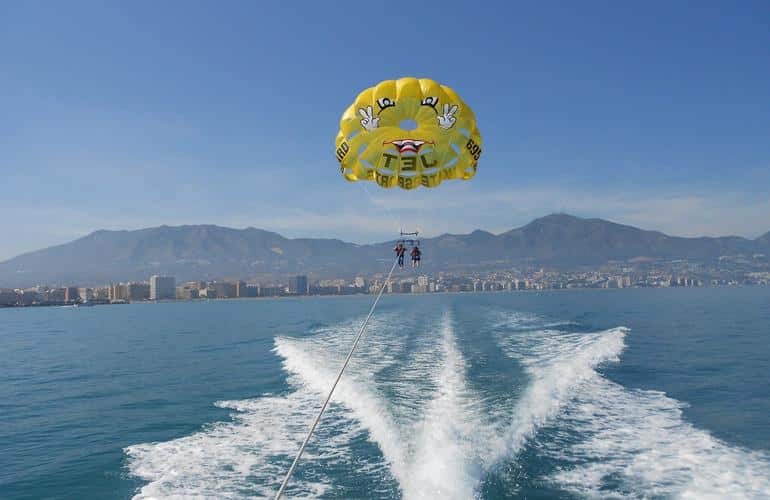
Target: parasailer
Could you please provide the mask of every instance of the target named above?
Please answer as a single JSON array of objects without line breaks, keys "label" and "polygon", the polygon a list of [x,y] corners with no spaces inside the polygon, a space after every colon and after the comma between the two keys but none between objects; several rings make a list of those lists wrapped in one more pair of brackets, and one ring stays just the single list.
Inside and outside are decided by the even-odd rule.
[{"label": "parasailer", "polygon": [[[482,140],[477,127],[474,113],[453,89],[430,79],[406,77],[395,80],[386,80],[362,91],[342,115],[335,143],[336,153],[342,175],[350,182],[371,181],[384,188],[397,187],[408,190],[419,187],[436,188],[446,179],[470,180],[475,174],[482,151]],[[411,252],[413,268],[420,267],[421,251],[417,247]],[[399,267],[403,267],[403,257],[396,249]]]},{"label": "parasailer", "polygon": [[406,250],[406,247],[405,247],[403,242],[398,242],[394,250],[397,256],[398,262],[398,266],[403,269],[404,265],[404,258]]},{"label": "parasailer", "polygon": [[412,267],[416,269],[420,266],[421,257],[422,253],[420,249],[419,250],[419,246],[415,245],[412,250],[410,254],[412,259]]}]

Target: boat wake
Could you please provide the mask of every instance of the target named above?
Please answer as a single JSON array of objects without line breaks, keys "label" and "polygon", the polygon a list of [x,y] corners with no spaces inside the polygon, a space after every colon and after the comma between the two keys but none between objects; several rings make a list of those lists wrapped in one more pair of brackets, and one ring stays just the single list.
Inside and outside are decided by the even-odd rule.
[{"label": "boat wake", "polygon": [[[542,433],[536,444],[537,451],[561,465],[547,480],[559,489],[586,498],[725,498],[742,499],[766,497],[770,488],[770,459],[764,454],[729,445],[684,420],[681,411],[686,405],[658,391],[630,390],[602,376],[595,368],[605,361],[617,361],[624,348],[625,328],[617,328],[598,333],[578,334],[549,330],[532,330],[501,340],[501,346],[527,368],[533,379],[519,404],[506,440],[505,456],[513,456],[538,432]],[[508,322],[514,331],[533,319],[514,314]]]},{"label": "boat wake", "polygon": [[[525,375],[523,388],[508,406],[490,402],[468,380],[469,365],[462,353],[452,312],[445,310],[437,321],[421,323],[412,317],[380,315],[374,322],[341,381],[286,493],[292,497],[345,496],[362,489],[366,497],[443,498],[472,498],[482,496],[484,481],[510,472],[503,464],[516,463],[525,449],[532,448],[557,465],[538,480],[560,491],[588,497],[757,497],[769,490],[770,467],[764,456],[727,445],[682,420],[681,404],[659,392],[629,390],[605,378],[598,369],[605,363],[618,361],[625,347],[626,328],[615,328],[599,332],[577,333],[558,329],[575,325],[517,313],[502,313],[490,325],[477,325],[490,331],[490,339]],[[359,324],[358,320],[317,330],[307,338],[275,338],[275,348],[292,389],[289,393],[236,401],[220,401],[217,406],[233,410],[232,421],[211,424],[195,434],[166,442],[134,445],[126,448],[129,473],[148,482],[135,498],[185,496],[230,498],[273,496],[335,376]]]},{"label": "boat wake", "polygon": [[[205,497],[218,498],[272,497],[306,433],[311,418],[316,414],[320,404],[317,388],[329,389],[320,379],[308,385],[296,376],[290,375],[289,382],[295,389],[284,395],[265,395],[256,398],[237,401],[218,401],[215,406],[233,410],[232,421],[214,423],[191,435],[165,442],[133,445],[126,448],[128,470],[133,475],[148,482],[133,498]],[[349,452],[351,443],[362,440],[367,432],[358,420],[351,419],[346,408],[338,404],[329,407],[304,456],[303,468],[294,478],[290,492],[293,497],[314,498],[330,492],[335,485],[334,470],[355,470],[376,475],[386,464],[369,461],[366,465],[354,461]],[[316,336],[305,340],[308,354],[323,347],[323,338],[332,346],[342,346],[344,338],[353,338],[357,324],[351,322],[332,329],[322,328],[316,330]],[[337,363],[298,352],[298,357],[286,358],[285,363],[306,363],[306,375],[327,379]],[[351,393],[357,383],[349,378],[339,386],[340,393]],[[276,339],[276,350],[283,348],[291,351],[293,347],[289,339]],[[372,328],[383,328],[388,324],[381,319],[372,324]],[[381,428],[381,422],[369,422],[375,428]],[[378,358],[384,363],[387,352]],[[359,369],[363,366],[358,362],[354,368]],[[370,345],[365,350],[375,349]]]},{"label": "boat wake", "polygon": [[499,336],[498,341],[504,352],[521,363],[530,377],[530,382],[518,402],[512,415],[510,425],[505,433],[503,445],[498,451],[498,458],[504,458],[517,454],[525,443],[545,424],[557,416],[564,406],[574,395],[577,388],[588,380],[598,376],[596,369],[601,363],[618,360],[625,346],[624,341],[627,329],[621,327],[595,333],[567,333],[556,330],[535,330],[518,332],[513,336]]},{"label": "boat wake", "polygon": [[547,446],[547,453],[569,464],[552,476],[553,482],[578,495],[588,497],[605,497],[608,490],[616,492],[616,496],[629,498],[650,497],[703,499],[714,498],[746,499],[767,497],[770,487],[770,462],[766,455],[731,446],[715,438],[707,432],[696,428],[681,417],[683,404],[657,391],[628,390],[606,379],[598,378],[585,386],[568,406],[560,423],[566,432]]},{"label": "boat wake", "polygon": [[[383,366],[372,365],[370,356],[360,356],[367,368],[351,370],[351,374],[339,387],[334,399],[349,409],[356,420],[369,431],[369,439],[376,443],[406,498],[471,498],[481,475],[481,463],[479,431],[485,427],[479,412],[480,406],[466,386],[464,376],[464,360],[456,348],[451,319],[446,313],[442,319],[437,346],[428,341],[422,344],[408,364],[412,376],[388,387],[398,400],[414,391],[414,386],[408,379],[419,379],[436,388],[419,413],[398,411],[390,400],[381,393],[382,387],[374,382],[374,375]],[[339,363],[329,365],[317,349],[308,349],[305,343],[290,339],[278,339],[276,350],[284,359],[284,367],[320,394],[328,389],[336,373],[326,368],[319,368],[319,359],[324,367],[337,367]],[[436,359],[435,352],[440,353],[440,359]]]}]

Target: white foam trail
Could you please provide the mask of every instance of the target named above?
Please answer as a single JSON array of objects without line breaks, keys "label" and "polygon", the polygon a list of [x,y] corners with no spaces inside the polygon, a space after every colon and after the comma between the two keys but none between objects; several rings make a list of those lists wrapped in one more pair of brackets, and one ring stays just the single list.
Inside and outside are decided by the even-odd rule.
[{"label": "white foam trail", "polygon": [[586,380],[596,375],[595,368],[603,362],[617,361],[624,348],[624,338],[628,330],[621,327],[589,334],[570,334],[551,330],[523,332],[513,337],[501,339],[501,345],[508,354],[521,362],[532,379],[515,407],[509,427],[498,448],[496,459],[517,455],[528,439],[532,438],[539,428],[558,415],[563,406],[574,396],[575,389]]},{"label": "white foam trail", "polygon": [[[240,498],[257,496],[272,497],[303,438],[310,420],[318,410],[320,403],[317,391],[294,379],[295,391],[283,396],[265,396],[249,400],[217,402],[217,406],[234,410],[231,422],[216,422],[191,435],[165,442],[137,444],[124,449],[130,474],[149,482],[135,495],[136,499],[153,498]],[[347,470],[362,469],[361,460],[352,463],[347,444],[361,436],[363,431],[355,420],[350,420],[343,408],[331,406],[325,415],[324,423],[317,431],[317,437],[307,449],[305,460],[319,464],[321,471],[294,476],[290,489],[291,497],[315,498],[329,491],[335,479],[322,473],[326,468],[336,466]],[[353,321],[335,328],[321,329],[316,332],[325,341],[319,342],[330,346],[342,345],[344,339],[354,335],[357,322]],[[390,335],[390,353],[398,354],[397,338]],[[375,472],[378,467],[385,468],[385,464],[372,463],[370,458],[364,466]],[[380,352],[375,358],[380,363],[387,363],[388,353]],[[306,340],[311,351],[317,341],[312,337]],[[311,367],[318,363],[310,360]]]},{"label": "white foam trail", "polygon": [[483,452],[488,441],[484,435],[484,427],[479,411],[479,403],[470,392],[465,382],[465,362],[457,348],[450,315],[445,313],[442,323],[442,336],[443,366],[437,377],[438,392],[427,406],[424,416],[415,426],[413,435],[414,449],[408,476],[401,481],[402,490],[405,498],[428,498],[465,499],[473,497],[482,476]]},{"label": "white foam trail", "polygon": [[[443,498],[471,499],[478,488],[490,439],[486,434],[479,401],[474,398],[465,381],[465,362],[456,345],[451,314],[445,313],[438,327],[440,335],[433,331],[417,331],[407,318],[380,316],[339,384],[330,405],[305,455],[303,471],[325,471],[328,465],[360,475],[362,466],[374,473],[395,478],[405,499]],[[129,472],[148,482],[135,498],[171,498],[268,496],[272,495],[321,403],[321,396],[328,391],[358,325],[357,320],[342,325],[317,330],[314,336],[300,339],[276,338],[275,351],[283,360],[283,366],[295,391],[285,396],[268,396],[251,400],[219,402],[219,406],[235,410],[232,422],[215,423],[192,435],[162,443],[140,444],[126,448]],[[322,473],[297,475],[290,485],[290,496],[317,497],[334,489],[335,477]],[[350,456],[350,443],[365,436],[379,447],[383,458]],[[383,369],[398,366],[398,375],[379,382],[374,379]],[[404,332],[417,336],[407,352]]]},{"label": "white foam trail", "polygon": [[[218,402],[218,406],[235,410],[232,422],[219,422],[189,436],[165,442],[140,444],[127,447],[128,467],[131,474],[149,482],[136,494],[135,499],[156,498],[241,498],[249,496],[271,496],[287,465],[276,459],[294,452],[299,445],[298,438],[302,431],[298,423],[311,414],[306,409],[316,395],[308,391],[297,391],[289,397],[268,396],[254,400]],[[322,442],[311,451],[315,459],[329,464],[345,460],[339,453],[344,446],[359,430],[356,426],[336,425],[336,433],[326,433]],[[319,477],[312,480],[299,480],[294,486],[293,494],[300,497],[317,497],[328,490],[330,483],[329,478]],[[340,414],[329,420],[340,419]]]},{"label": "white foam trail", "polygon": [[597,377],[583,387],[578,395],[565,411],[563,425],[581,439],[567,446],[558,440],[550,445],[551,454],[574,465],[555,474],[553,480],[563,488],[583,496],[596,498],[605,497],[609,483],[618,491],[616,496],[629,498],[656,497],[694,499],[735,499],[770,498],[770,460],[767,455],[728,445],[683,420],[681,403],[656,391],[628,390],[604,378]]},{"label": "white foam trail", "polygon": [[[360,361],[350,366],[350,372],[340,380],[331,402],[343,404],[353,412],[353,416],[368,430],[372,439],[377,443],[397,477],[404,475],[404,452],[401,445],[400,429],[395,425],[383,398],[377,395],[376,390],[370,380],[371,372],[366,370],[355,370],[364,366]],[[326,394],[336,377],[340,362],[334,363],[318,349],[307,349],[307,343],[301,340],[278,338],[276,342],[276,352],[284,358],[283,365],[287,372],[297,375],[306,386],[316,393],[318,401],[312,407],[317,408],[321,405],[317,396]]]},{"label": "white foam trail", "polygon": [[[380,314],[357,352],[303,458],[303,468],[290,485],[291,497],[334,496],[341,470],[376,486],[394,489],[394,479],[406,499],[443,498],[474,498],[489,467],[517,456],[528,441],[535,439],[539,451],[566,466],[545,480],[581,497],[767,498],[770,487],[770,461],[766,455],[729,446],[682,420],[681,403],[655,391],[631,391],[602,377],[596,368],[604,362],[617,361],[625,346],[625,327],[592,333],[569,333],[547,329],[564,324],[517,312],[492,326],[499,331],[498,343],[507,355],[517,360],[527,373],[526,385],[512,410],[509,406],[485,408],[466,382],[466,363],[457,345],[451,313],[445,312],[435,332],[418,330],[410,317]],[[236,498],[273,495],[332,382],[359,324],[359,319],[316,331],[314,336],[299,339],[277,338],[274,343],[293,391],[285,395],[216,403],[233,411],[232,421],[215,423],[192,435],[166,442],[140,444],[126,448],[129,472],[147,482],[135,498]],[[351,453],[351,445],[364,439],[376,444],[383,456],[362,456]],[[382,496],[392,496],[396,490],[388,489]]]},{"label": "white foam trail", "polygon": [[561,326],[576,326],[580,323],[568,320],[554,320],[533,313],[518,311],[511,312],[509,311],[502,313],[493,310],[489,313],[497,316],[497,320],[492,324],[492,328],[497,329],[503,328],[508,331],[526,330],[524,331],[551,329]]},{"label": "white foam trail", "polygon": [[590,498],[632,498],[735,499],[770,498],[770,458],[764,453],[749,451],[726,444],[682,419],[683,404],[657,391],[629,390],[601,376],[596,369],[601,363],[618,360],[625,346],[626,328],[617,328],[590,334],[577,334],[555,331],[519,330],[534,327],[533,317],[517,314],[494,325],[516,331],[515,336],[501,338],[501,345],[507,353],[521,362],[532,379],[517,405],[499,457],[513,456],[545,426],[552,425],[551,431],[537,446],[549,457],[569,464],[550,478],[554,484],[574,494]]},{"label": "white foam trail", "polygon": [[[351,370],[351,375],[342,380],[332,400],[341,403],[352,411],[352,415],[368,430],[370,437],[380,448],[401,488],[404,497],[410,499],[436,498],[461,499],[471,498],[481,478],[481,448],[480,430],[484,429],[478,414],[478,404],[468,391],[464,377],[465,363],[456,348],[451,318],[447,312],[441,323],[441,360],[436,359],[436,346],[431,343],[424,344],[413,360],[419,363],[423,378],[433,378],[438,391],[426,406],[422,415],[412,415],[412,420],[397,426],[385,397],[378,394],[374,381],[366,380],[367,370]],[[278,338],[275,349],[284,359],[284,369],[301,377],[302,381],[320,394],[329,387],[335,374],[332,370],[333,365],[316,348],[308,352],[306,342]],[[437,361],[442,363],[440,372],[434,369]],[[429,356],[433,364],[423,364]],[[362,364],[370,365],[368,357]]]}]

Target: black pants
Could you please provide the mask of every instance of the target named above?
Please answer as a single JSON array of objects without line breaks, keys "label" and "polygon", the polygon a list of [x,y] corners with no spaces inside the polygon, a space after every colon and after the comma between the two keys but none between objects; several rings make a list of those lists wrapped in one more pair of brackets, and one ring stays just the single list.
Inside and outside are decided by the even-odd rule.
[{"label": "black pants", "polygon": [[398,265],[401,267],[403,267],[404,263],[404,255],[399,255],[398,258]]}]

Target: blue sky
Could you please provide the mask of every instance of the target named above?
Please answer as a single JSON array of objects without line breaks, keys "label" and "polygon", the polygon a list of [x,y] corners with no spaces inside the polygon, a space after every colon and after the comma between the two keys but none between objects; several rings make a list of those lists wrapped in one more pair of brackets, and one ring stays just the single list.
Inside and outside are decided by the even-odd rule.
[{"label": "blue sky", "polygon": [[[387,239],[401,226],[421,228],[426,234],[484,229],[501,232],[553,211],[594,216],[682,235],[736,234],[753,237],[770,229],[770,6],[767,2],[579,2],[475,3],[257,2],[8,2],[0,6],[0,258],[73,239],[100,228],[128,229],[165,224],[213,223],[236,227],[256,226],[292,236],[327,236],[362,242]],[[486,148],[476,177],[470,182],[447,182],[438,189],[404,192],[345,182],[340,176],[332,147],[341,113],[359,91],[383,79],[422,75],[452,86],[475,110]]]}]

